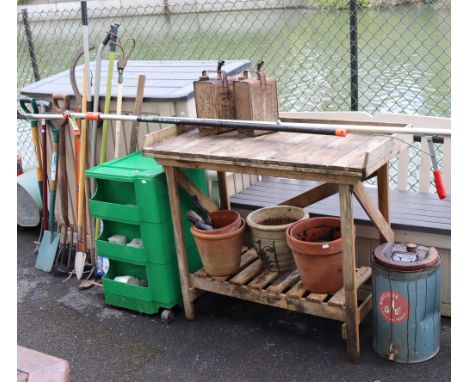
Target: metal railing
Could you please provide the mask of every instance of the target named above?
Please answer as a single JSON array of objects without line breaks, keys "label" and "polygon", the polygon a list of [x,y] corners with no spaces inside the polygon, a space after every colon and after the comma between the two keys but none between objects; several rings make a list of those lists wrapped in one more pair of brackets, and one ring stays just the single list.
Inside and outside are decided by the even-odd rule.
[{"label": "metal railing", "polygon": [[[90,42],[99,42],[113,20],[121,23],[119,35],[135,38],[138,43],[131,59],[160,60],[238,59],[265,60],[265,72],[278,78],[280,111],[335,111],[358,110],[373,113],[393,112],[411,114],[450,117],[450,0],[401,1],[391,0],[345,1],[329,0],[273,0],[269,1],[223,0],[180,1],[160,1],[156,4],[126,7],[109,7],[89,9]],[[27,84],[68,69],[74,52],[81,47],[80,9],[28,13],[17,10],[17,91]],[[35,161],[28,124],[18,122],[17,148],[25,167],[33,166]],[[392,187],[396,184],[396,160],[391,162]],[[410,188],[417,189],[417,176],[411,173],[408,181]],[[416,170],[419,156],[414,155],[409,167]],[[335,3],[345,3],[344,10],[333,7]],[[440,161],[444,152],[436,144]],[[362,3],[371,4],[369,8],[361,7]]]}]

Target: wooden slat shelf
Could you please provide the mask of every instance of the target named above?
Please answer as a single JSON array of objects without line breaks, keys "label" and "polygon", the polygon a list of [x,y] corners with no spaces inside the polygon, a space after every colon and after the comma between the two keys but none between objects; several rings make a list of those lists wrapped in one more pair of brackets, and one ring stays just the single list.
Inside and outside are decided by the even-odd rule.
[{"label": "wooden slat shelf", "polygon": [[[203,268],[190,275],[191,284],[194,288],[202,290],[272,306],[319,316],[345,322],[346,318],[345,293],[343,288],[332,294],[320,294],[307,291],[300,280],[297,270],[293,270],[281,273],[262,269],[262,264],[254,249],[249,249],[241,256],[241,266],[238,273],[229,277],[210,277]],[[370,289],[360,288],[371,278],[371,268],[364,266],[356,269],[356,285],[359,290],[359,320],[360,322],[371,309]]]}]

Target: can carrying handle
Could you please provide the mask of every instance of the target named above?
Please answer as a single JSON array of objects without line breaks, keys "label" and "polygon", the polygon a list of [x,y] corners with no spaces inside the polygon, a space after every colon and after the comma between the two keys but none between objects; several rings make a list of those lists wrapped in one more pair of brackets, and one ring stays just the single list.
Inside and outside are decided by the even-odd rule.
[{"label": "can carrying handle", "polygon": [[264,62],[263,60],[259,60],[257,63],[257,78],[260,82],[263,87],[266,87],[266,77],[264,72],[263,71]]},{"label": "can carrying handle", "polygon": [[222,66],[225,64],[225,60],[218,60],[217,68],[216,71],[212,70],[203,70],[202,72],[202,76],[198,79],[202,81],[205,80],[209,80],[208,72],[209,73],[217,73],[217,79],[223,82],[223,87],[227,88],[229,84],[228,81],[228,77],[226,72],[222,70]]}]

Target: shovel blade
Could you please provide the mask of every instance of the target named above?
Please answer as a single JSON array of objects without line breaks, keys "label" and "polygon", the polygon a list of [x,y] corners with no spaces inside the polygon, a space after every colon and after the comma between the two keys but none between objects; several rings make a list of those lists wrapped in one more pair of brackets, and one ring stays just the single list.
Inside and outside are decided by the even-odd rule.
[{"label": "shovel blade", "polygon": [[76,252],[74,266],[75,272],[78,280],[82,279],[85,263],[86,257],[86,253],[84,252],[78,251],[80,252]]},{"label": "shovel blade", "polygon": [[46,272],[51,272],[57,253],[60,238],[60,234],[54,232],[48,231],[44,231],[40,245],[38,254],[35,265],[35,268]]}]

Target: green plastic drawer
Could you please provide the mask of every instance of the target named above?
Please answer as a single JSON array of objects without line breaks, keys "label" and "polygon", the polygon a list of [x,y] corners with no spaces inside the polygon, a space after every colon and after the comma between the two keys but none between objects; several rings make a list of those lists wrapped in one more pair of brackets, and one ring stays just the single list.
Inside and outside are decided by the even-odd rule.
[{"label": "green plastic drawer", "polygon": [[[99,256],[103,256],[112,259],[131,263],[144,265],[146,263],[160,264],[163,265],[176,260],[176,252],[171,219],[160,224],[152,223],[131,224],[110,220],[102,220],[103,231],[96,241],[97,252]],[[196,245],[190,231],[190,224],[188,221],[183,224],[186,237],[186,250],[189,262],[190,269],[201,266],[201,263]],[[108,242],[108,238],[117,234],[126,236],[127,243],[136,238],[142,239],[143,245],[142,249],[127,246]]]},{"label": "green plastic drawer", "polygon": [[96,245],[97,251],[100,256],[105,257],[112,260],[116,260],[138,265],[146,265],[146,257],[145,250],[143,249],[132,247],[125,245],[113,243],[103,240],[96,240]]},{"label": "green plastic drawer", "polygon": [[101,219],[114,220],[123,222],[140,223],[142,219],[140,212],[140,208],[135,205],[124,205],[112,203],[90,199],[90,206],[91,212],[93,216]]},{"label": "green plastic drawer", "polygon": [[114,294],[107,291],[104,296],[105,303],[109,305],[134,311],[140,313],[151,315],[157,313],[160,308],[165,308],[170,309],[170,307],[166,307],[154,301],[145,301],[137,299]]},{"label": "green plastic drawer", "polygon": [[[134,265],[118,261],[110,260],[110,265],[108,273],[103,278],[104,293],[106,303],[132,310],[149,314],[156,313],[161,307],[169,309],[177,305],[182,306],[182,300],[179,281],[177,263],[173,262],[165,265],[152,265],[142,266]],[[143,286],[128,284],[112,280],[117,276],[123,276],[128,275],[141,279],[147,280],[149,286]]]}]

